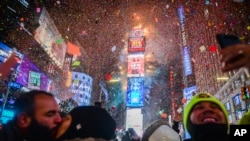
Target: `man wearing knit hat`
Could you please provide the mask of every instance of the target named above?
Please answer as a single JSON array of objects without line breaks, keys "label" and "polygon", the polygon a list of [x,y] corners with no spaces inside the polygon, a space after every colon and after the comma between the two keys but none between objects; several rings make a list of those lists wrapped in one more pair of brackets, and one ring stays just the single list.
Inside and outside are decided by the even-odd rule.
[{"label": "man wearing knit hat", "polygon": [[75,107],[63,120],[63,121],[58,130],[56,138],[57,138],[56,141],[73,141],[98,140],[112,140],[116,138],[115,129],[116,131],[116,125],[115,121],[105,109],[95,106],[78,106],[80,107]]},{"label": "man wearing knit hat", "polygon": [[228,141],[229,139],[229,135],[228,133],[229,129],[229,125],[228,114],[224,106],[220,101],[210,94],[208,93],[199,93],[194,96],[193,97],[185,107],[184,110],[184,125],[187,130],[190,134],[192,138],[185,141]]}]

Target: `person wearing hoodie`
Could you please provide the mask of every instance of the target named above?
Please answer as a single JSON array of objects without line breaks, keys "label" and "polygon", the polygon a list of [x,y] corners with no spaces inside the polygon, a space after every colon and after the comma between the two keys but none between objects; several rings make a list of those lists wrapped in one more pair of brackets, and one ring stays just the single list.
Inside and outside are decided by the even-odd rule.
[{"label": "person wearing hoodie", "polygon": [[185,129],[190,133],[191,139],[186,139],[186,141],[228,141],[229,139],[229,127],[230,127],[227,110],[225,108],[223,104],[216,98],[212,95],[208,93],[202,92],[204,93],[198,93],[194,96],[192,98],[189,102],[184,108],[184,117],[183,117]]},{"label": "person wearing hoodie", "polygon": [[163,120],[157,120],[149,125],[146,129],[142,137],[142,140],[140,141],[181,141],[181,138],[179,134]]}]

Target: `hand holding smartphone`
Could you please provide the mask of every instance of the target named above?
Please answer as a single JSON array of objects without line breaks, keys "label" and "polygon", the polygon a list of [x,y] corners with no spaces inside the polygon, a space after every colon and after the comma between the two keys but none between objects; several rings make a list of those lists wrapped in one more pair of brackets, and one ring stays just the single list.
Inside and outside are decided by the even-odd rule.
[{"label": "hand holding smartphone", "polygon": [[233,35],[221,34],[217,34],[216,37],[217,41],[219,44],[221,48],[222,49],[229,46],[237,44],[241,44],[242,43],[241,41],[237,36]]},{"label": "hand holding smartphone", "polygon": [[235,69],[240,67],[241,65],[242,60],[244,60],[245,56],[244,58],[242,47],[241,45],[239,46],[235,46],[233,45],[241,44],[242,44],[241,40],[236,36],[235,35],[217,34],[216,37],[218,44],[219,42],[220,47],[222,50],[220,51],[222,66],[222,71],[227,71]]}]

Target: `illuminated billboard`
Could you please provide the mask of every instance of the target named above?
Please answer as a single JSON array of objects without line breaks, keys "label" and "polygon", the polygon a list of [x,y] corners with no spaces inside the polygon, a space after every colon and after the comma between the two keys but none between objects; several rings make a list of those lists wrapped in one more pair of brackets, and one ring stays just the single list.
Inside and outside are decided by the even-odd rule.
[{"label": "illuminated billboard", "polygon": [[77,106],[90,105],[90,103],[92,88],[93,78],[90,76],[84,73],[80,72],[72,72],[72,82],[70,88],[70,92],[73,93],[73,97],[71,98],[79,105]]},{"label": "illuminated billboard", "polygon": [[128,78],[127,97],[126,95],[126,106],[129,107],[142,107],[144,105],[143,102],[144,101],[143,98],[144,79],[140,77],[134,77],[132,78]]},{"label": "illuminated billboard", "polygon": [[132,55],[128,55],[128,69],[127,76],[130,77],[143,77],[144,75],[144,55],[142,54],[134,54]]},{"label": "illuminated billboard", "polygon": [[183,91],[183,97],[186,101],[185,105],[186,104],[191,100],[191,99],[193,95],[193,92],[194,94],[197,90],[197,87],[195,86],[191,86],[193,87],[184,88]]},{"label": "illuminated billboard", "polygon": [[39,19],[39,24],[40,26],[36,29],[34,37],[35,39],[42,47],[49,56],[55,63],[55,64],[61,68],[62,68],[67,47],[65,41],[63,40],[56,27],[49,15],[49,14],[45,8],[43,8],[42,12]]},{"label": "illuminated billboard", "polygon": [[48,77],[43,73],[41,71],[37,66],[26,57],[23,57],[22,63],[20,65],[17,71],[18,73],[17,72],[16,82],[27,88],[30,87],[30,89],[38,89],[48,91],[49,89],[50,81]]},{"label": "illuminated billboard", "polygon": [[131,37],[130,39],[129,37],[129,42],[128,46],[129,44],[128,48],[128,52],[132,53],[133,52],[144,52],[145,50],[145,37]]},{"label": "illuminated billboard", "polygon": [[143,116],[141,110],[141,108],[130,108],[132,109],[127,109],[126,114],[126,131],[129,128],[133,128],[137,134],[138,136],[142,137],[143,129]]}]

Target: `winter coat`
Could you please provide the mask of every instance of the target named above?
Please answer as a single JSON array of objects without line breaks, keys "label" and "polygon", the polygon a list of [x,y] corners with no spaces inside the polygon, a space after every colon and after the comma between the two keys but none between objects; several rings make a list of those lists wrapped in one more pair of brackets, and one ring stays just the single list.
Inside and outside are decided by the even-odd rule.
[{"label": "winter coat", "polygon": [[19,133],[16,127],[15,127],[13,122],[11,121],[6,124],[4,125],[3,126],[0,131],[0,141],[24,141],[24,140]]}]

